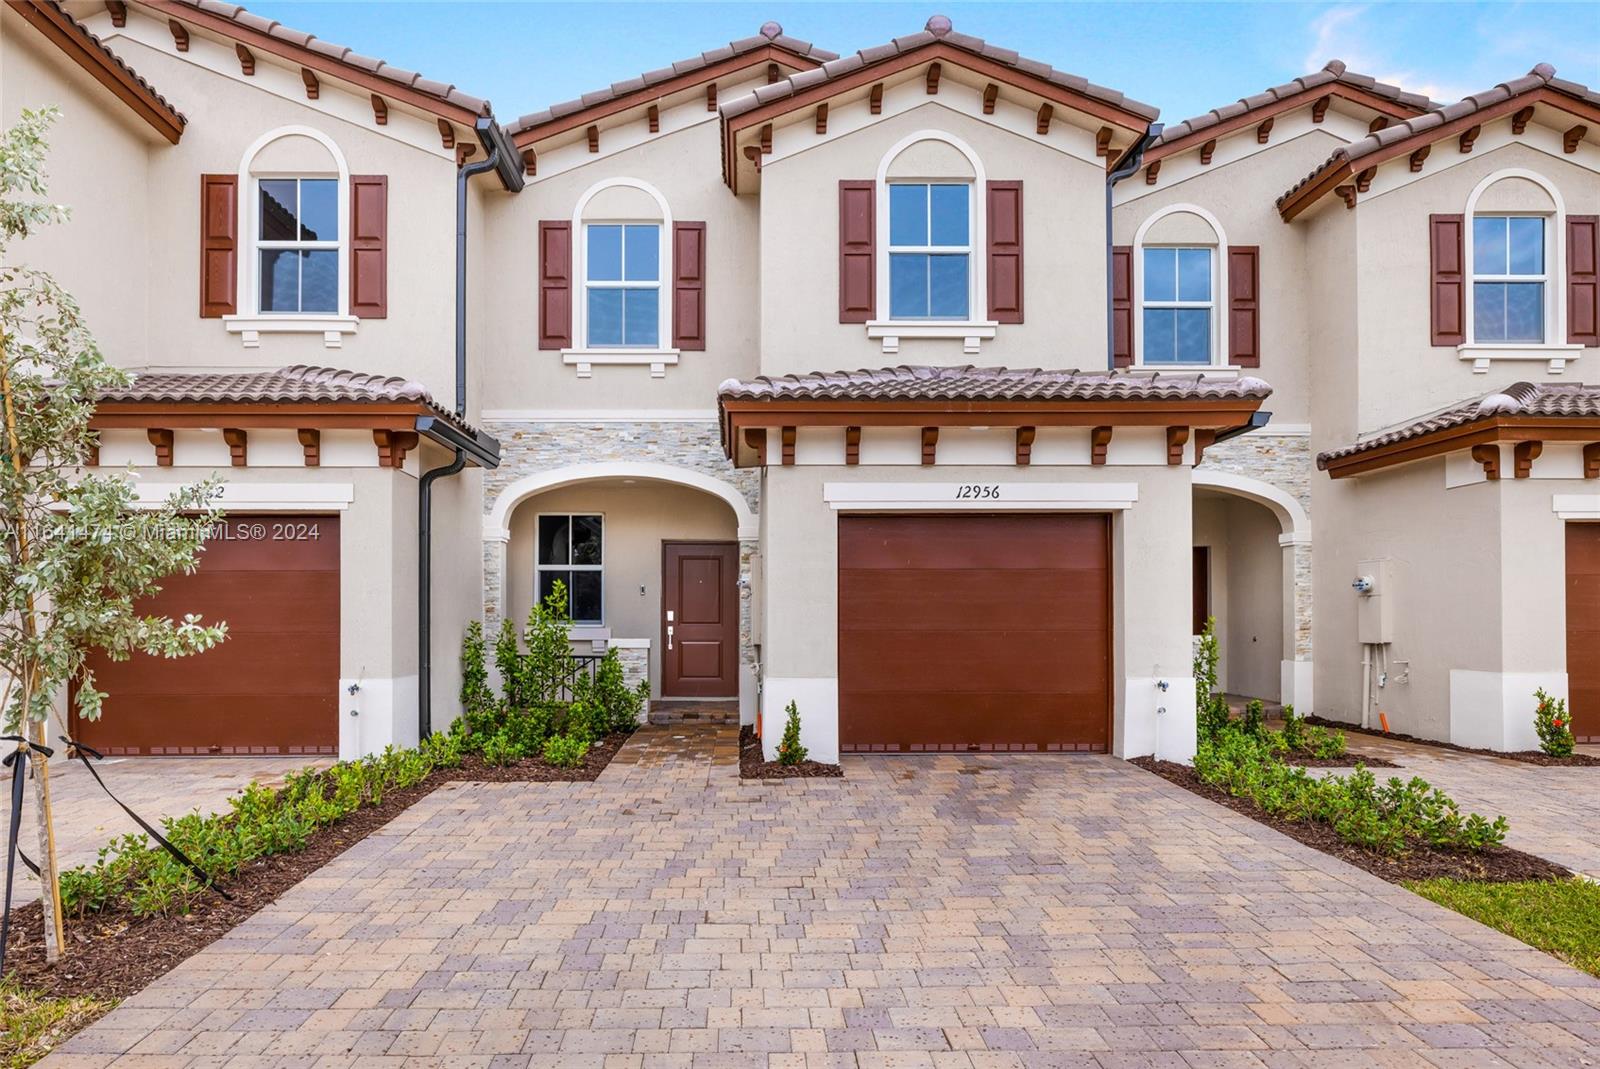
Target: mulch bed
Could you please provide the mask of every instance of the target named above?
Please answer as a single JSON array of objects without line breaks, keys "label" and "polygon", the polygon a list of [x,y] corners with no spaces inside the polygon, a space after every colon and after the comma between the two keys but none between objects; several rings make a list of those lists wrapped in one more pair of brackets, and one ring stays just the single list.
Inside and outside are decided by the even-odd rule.
[{"label": "mulch bed", "polygon": [[1282,755],[1284,761],[1289,764],[1310,768],[1353,768],[1359,765],[1375,768],[1396,768],[1401,766],[1384,759],[1361,754],[1347,753],[1338,757],[1318,757],[1301,754],[1288,754]]},{"label": "mulch bed", "polygon": [[485,766],[478,755],[467,756],[459,768],[438,770],[416,788],[387,791],[380,805],[364,807],[313,835],[303,852],[265,856],[248,864],[222,885],[232,897],[231,901],[209,893],[198,898],[190,914],[139,918],[123,906],[65,920],[69,952],[64,964],[49,967],[44,959],[42,906],[36,901],[14,910],[6,960],[7,974],[28,989],[56,997],[91,995],[101,998],[121,998],[140,990],[222,936],[363,838],[373,833],[446,782],[563,782],[595,780],[629,736],[619,733],[593,744],[581,766],[565,770],[531,758],[506,767]]},{"label": "mulch bed", "polygon": [[808,760],[792,765],[783,765],[775,761],[763,761],[761,742],[756,736],[752,726],[746,725],[740,729],[740,774],[742,779],[772,779],[842,777],[842,767],[836,764],[826,764]]},{"label": "mulch bed", "polygon": [[1338,729],[1347,733],[1419,744],[1464,753],[1512,760],[1532,765],[1566,767],[1585,767],[1600,766],[1600,757],[1579,753],[1563,758],[1553,757],[1540,751],[1518,751],[1510,752],[1460,746],[1452,743],[1419,737],[1403,733],[1366,729],[1356,726],[1315,716],[1307,716],[1307,723]]},{"label": "mulch bed", "polygon": [[1438,878],[1500,882],[1570,878],[1569,870],[1539,857],[1506,847],[1491,847],[1479,853],[1420,846],[1399,857],[1390,857],[1344,841],[1329,825],[1313,821],[1288,821],[1263,812],[1253,801],[1231,795],[1203,781],[1191,766],[1139,756],[1130,762],[1200,796],[1275,829],[1289,837],[1393,883]]}]

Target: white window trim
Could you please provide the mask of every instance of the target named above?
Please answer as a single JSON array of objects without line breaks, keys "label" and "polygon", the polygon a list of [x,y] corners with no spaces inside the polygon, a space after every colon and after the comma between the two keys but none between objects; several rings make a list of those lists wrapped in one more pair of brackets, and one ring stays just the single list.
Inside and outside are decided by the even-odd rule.
[{"label": "white window trim", "polygon": [[[261,334],[323,334],[325,348],[341,349],[344,336],[358,331],[359,320],[349,313],[349,199],[350,177],[347,162],[335,142],[322,131],[304,125],[290,125],[271,130],[252,143],[242,156],[237,176],[239,196],[237,225],[236,290],[240,307],[249,310],[242,314],[221,317],[226,331],[240,336],[244,348],[259,348]],[[330,177],[327,173],[252,172],[252,162],[268,144],[288,136],[305,136],[320,143],[332,157],[338,182],[337,202],[338,250],[338,313],[261,313],[259,306],[259,179]]]},{"label": "white window trim", "polygon": [[[1472,362],[1474,374],[1487,374],[1493,361],[1545,361],[1548,375],[1563,374],[1567,364],[1581,354],[1583,346],[1565,343],[1567,324],[1565,264],[1566,210],[1560,190],[1542,174],[1525,168],[1506,168],[1485,176],[1468,195],[1464,212],[1463,239],[1463,273],[1465,277],[1463,308],[1465,341],[1457,347],[1458,359]],[[1502,211],[1484,214],[1538,216],[1547,220],[1545,247],[1545,341],[1540,343],[1478,342],[1475,336],[1474,308],[1475,272],[1473,226],[1480,198],[1493,184],[1508,178],[1524,178],[1541,187],[1551,197],[1554,213]],[[1517,276],[1532,281],[1534,276]]]},{"label": "white window trim", "polygon": [[[1133,364],[1131,370],[1172,371],[1201,368],[1237,369],[1228,363],[1229,345],[1228,316],[1222,312],[1221,305],[1230,291],[1226,253],[1228,242],[1220,219],[1202,207],[1186,202],[1162,208],[1146,218],[1137,229],[1132,246],[1132,302]],[[1212,312],[1212,355],[1209,364],[1145,363],[1143,313],[1145,308],[1143,255],[1149,230],[1161,220],[1174,214],[1192,214],[1203,220],[1213,232],[1217,242],[1212,249],[1212,299],[1208,306],[1190,302],[1156,302],[1156,307],[1209,307]],[[1177,246],[1151,244],[1151,248],[1205,248],[1191,243]]]},{"label": "white window trim", "polygon": [[[666,366],[675,366],[679,361],[679,350],[670,346],[672,323],[669,285],[674,222],[665,196],[650,183],[632,177],[617,177],[600,181],[589,187],[578,199],[571,220],[571,264],[573,284],[576,290],[572,313],[575,347],[561,350],[563,364],[574,367],[578,378],[590,378],[593,365],[649,366],[652,378],[664,378]],[[640,225],[654,223],[660,226],[658,281],[663,299],[658,300],[658,345],[654,347],[592,347],[588,345],[587,302],[586,226],[591,223],[606,225]],[[601,192],[616,187],[634,188],[650,196],[659,210],[659,219],[586,219],[584,215],[589,203]]]},{"label": "white window trim", "polygon": [[[944,131],[927,129],[911,133],[892,146],[879,161],[875,178],[874,247],[882,252],[874,256],[875,306],[889,312],[889,187],[891,183],[888,172],[895,159],[912,145],[924,141],[944,142],[959,151],[967,160],[974,175],[963,183],[970,184],[968,299],[969,318],[962,320],[940,319],[915,319],[897,320],[890,316],[865,323],[868,339],[880,340],[885,355],[898,354],[902,339],[962,339],[965,354],[978,354],[982,340],[995,338],[999,322],[976,318],[981,310],[987,310],[987,271],[980,261],[981,251],[987,249],[986,212],[978,197],[987,185],[986,172],[976,152],[964,141]],[[896,175],[892,182],[954,184],[948,176]]]},{"label": "white window trim", "polygon": [[[543,572],[571,572],[575,571],[596,572],[601,575],[601,618],[597,621],[573,621],[573,627],[592,630],[607,628],[605,599],[606,585],[605,575],[607,524],[606,513],[599,511],[581,511],[536,512],[534,523],[533,553],[534,557],[533,596],[536,604],[540,603],[540,577]],[[544,565],[539,562],[540,547],[540,522],[545,516],[564,517],[568,519],[568,551],[571,556],[571,519],[576,516],[595,516],[601,518],[601,563],[597,565],[554,564]],[[568,590],[568,606],[569,618],[573,607],[571,589]]]}]

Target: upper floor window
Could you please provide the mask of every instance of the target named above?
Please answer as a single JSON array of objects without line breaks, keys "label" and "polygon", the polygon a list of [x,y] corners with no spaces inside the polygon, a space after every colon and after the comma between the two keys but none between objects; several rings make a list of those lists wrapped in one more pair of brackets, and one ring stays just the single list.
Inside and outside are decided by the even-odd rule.
[{"label": "upper floor window", "polygon": [[585,267],[587,346],[591,348],[658,347],[660,343],[661,315],[661,225],[654,223],[642,224],[586,223]]},{"label": "upper floor window", "polygon": [[333,314],[339,311],[340,278],[339,183],[337,178],[260,178],[257,183],[256,255],[258,259],[259,309],[260,313]]},{"label": "upper floor window", "polygon": [[1547,270],[1545,219],[1539,216],[1475,215],[1472,220],[1473,260],[1473,329],[1476,342],[1504,342],[1537,343],[1544,341]]},{"label": "upper floor window", "polygon": [[1214,314],[1214,251],[1207,247],[1147,247],[1143,247],[1143,342],[1143,362],[1147,364],[1210,364],[1213,360]]},{"label": "upper floor window", "polygon": [[890,318],[895,319],[967,319],[970,310],[971,210],[971,185],[967,183],[927,183],[899,182],[889,184],[889,256]]}]

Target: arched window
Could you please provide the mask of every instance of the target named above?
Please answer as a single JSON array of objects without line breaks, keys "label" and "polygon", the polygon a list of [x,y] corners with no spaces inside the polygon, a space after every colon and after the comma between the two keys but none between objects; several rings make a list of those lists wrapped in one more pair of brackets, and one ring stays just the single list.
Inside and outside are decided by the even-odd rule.
[{"label": "arched window", "polygon": [[1145,220],[1136,233],[1133,249],[1134,292],[1136,296],[1135,363],[1140,366],[1208,366],[1226,363],[1228,350],[1227,319],[1224,296],[1227,292],[1225,251],[1228,245],[1220,222],[1204,208],[1180,203],[1163,209]]},{"label": "arched window", "polygon": [[1466,345],[1472,346],[1542,346],[1563,340],[1565,291],[1561,275],[1564,265],[1564,207],[1557,187],[1537,173],[1517,168],[1500,171],[1486,177],[1469,195],[1466,210],[1468,224],[1464,229],[1464,257],[1472,272],[1465,296]]},{"label": "arched window", "polygon": [[243,313],[248,316],[310,318],[349,316],[348,277],[348,168],[335,143],[323,133],[308,127],[286,127],[262,136],[245,154],[240,168],[241,218],[240,296]]},{"label": "arched window", "polygon": [[672,221],[667,201],[655,187],[638,179],[616,177],[592,186],[579,200],[574,215],[574,274],[583,289],[574,309],[576,346],[584,351],[661,352],[671,338],[669,273]]},{"label": "arched window", "polygon": [[985,182],[981,163],[969,145],[945,133],[929,130],[913,134],[900,141],[881,159],[877,176],[877,210],[878,242],[887,254],[878,258],[877,283],[880,310],[886,308],[888,320],[897,323],[969,323],[977,310],[986,309],[986,277],[978,257],[984,246],[985,219],[977,198]]}]

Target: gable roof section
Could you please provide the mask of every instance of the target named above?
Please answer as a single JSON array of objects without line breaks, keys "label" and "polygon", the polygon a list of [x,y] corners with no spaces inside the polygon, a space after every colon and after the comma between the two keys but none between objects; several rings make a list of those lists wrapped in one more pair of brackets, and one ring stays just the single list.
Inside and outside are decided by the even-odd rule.
[{"label": "gable roof section", "polygon": [[1544,104],[1574,114],[1593,124],[1589,130],[1600,134],[1600,94],[1581,84],[1556,77],[1553,66],[1541,62],[1526,75],[1388,127],[1340,149],[1276,201],[1281,217],[1288,222],[1341,184],[1352,180],[1359,172],[1416,149],[1453,137],[1479,124],[1509,115],[1530,104]]},{"label": "gable roof section", "polygon": [[1312,103],[1326,96],[1338,96],[1392,118],[1403,119],[1436,107],[1429,98],[1348,70],[1343,61],[1334,58],[1318,71],[1167,127],[1145,152],[1144,160],[1150,162],[1174,154],[1192,145],[1260,122],[1268,117]]},{"label": "gable roof section", "polygon": [[177,144],[188,120],[172,104],[83,25],[66,13],[56,0],[5,0],[11,8],[169,142]]},{"label": "gable roof section", "polygon": [[1524,382],[1513,383],[1506,389],[1461,402],[1400,426],[1365,438],[1351,445],[1318,454],[1318,467],[1338,479],[1497,441],[1550,440],[1600,441],[1600,386],[1579,383],[1539,384]]},{"label": "gable roof section", "polygon": [[776,62],[792,67],[809,68],[837,58],[836,54],[785,34],[778,22],[766,22],[755,36],[739,39],[722,47],[612,85],[606,88],[519,118],[506,129],[520,147],[668,95],[744,70],[759,63]]},{"label": "gable roof section", "polygon": [[477,118],[492,116],[490,102],[465,93],[450,84],[430,80],[417,73],[359,53],[255,14],[238,5],[214,0],[132,0],[137,5],[166,18],[186,22],[226,38],[409,105],[436,116],[471,127]]},{"label": "gable roof section", "polygon": [[725,181],[733,183],[735,142],[738,132],[855,88],[881,80],[884,76],[935,61],[949,62],[1141,134],[1159,114],[1158,108],[1131,99],[1120,93],[989,43],[980,38],[954,31],[949,18],[936,15],[929,19],[923,31],[845,56],[758,89],[722,105]]}]

